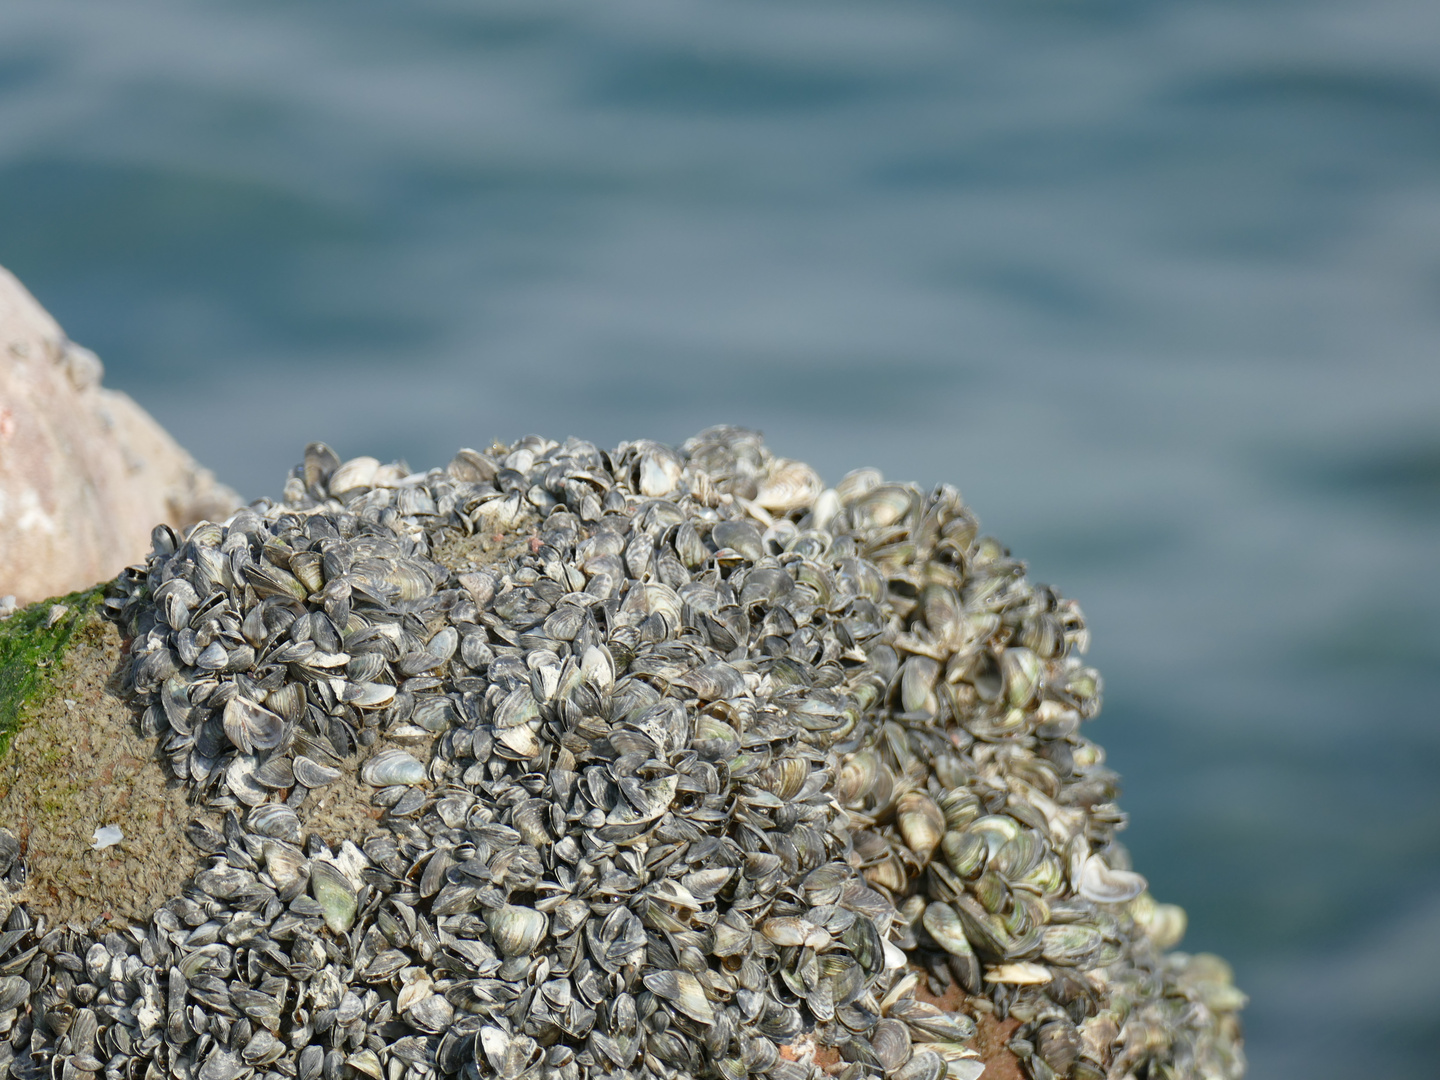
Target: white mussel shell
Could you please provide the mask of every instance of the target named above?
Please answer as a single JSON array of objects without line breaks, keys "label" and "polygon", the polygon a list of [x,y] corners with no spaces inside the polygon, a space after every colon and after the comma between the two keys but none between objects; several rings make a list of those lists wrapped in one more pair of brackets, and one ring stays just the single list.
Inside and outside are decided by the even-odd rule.
[{"label": "white mussel shell", "polygon": [[1146,878],[1132,871],[1112,870],[1099,855],[1092,854],[1084,863],[1077,892],[1086,899],[1099,903],[1122,903],[1137,898],[1147,887]]},{"label": "white mussel shell", "polygon": [[365,783],[378,787],[386,787],[394,785],[412,785],[422,783],[427,779],[426,766],[404,751],[396,749],[385,749],[372,756],[361,768],[361,778]]}]

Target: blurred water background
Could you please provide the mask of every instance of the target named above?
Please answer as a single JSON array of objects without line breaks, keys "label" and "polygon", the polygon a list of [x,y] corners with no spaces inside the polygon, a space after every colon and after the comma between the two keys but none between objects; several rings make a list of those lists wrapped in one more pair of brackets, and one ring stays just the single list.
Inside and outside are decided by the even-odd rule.
[{"label": "blurred water background", "polygon": [[249,497],[275,494],[308,439],[429,468],[464,446],[531,433],[677,441],[716,421],[763,428],[776,451],[813,462],[830,481],[863,464],[897,479],[956,482],[989,528],[1089,613],[1108,704],[1091,729],[1127,780],[1128,841],[1155,894],[1190,910],[1188,948],[1225,954],[1254,1000],[1246,1016],[1254,1078],[1434,1075],[1440,1017],[1440,8],[1430,0],[939,0],[693,3],[685,0],[238,4],[7,1],[0,9],[0,259],[188,449]]}]

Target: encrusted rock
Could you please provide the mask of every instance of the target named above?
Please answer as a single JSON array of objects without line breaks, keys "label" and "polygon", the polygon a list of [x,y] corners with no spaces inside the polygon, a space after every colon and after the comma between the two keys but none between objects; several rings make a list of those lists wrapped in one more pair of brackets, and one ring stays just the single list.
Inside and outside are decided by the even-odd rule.
[{"label": "encrusted rock", "polygon": [[[420,473],[310,445],[278,502],[262,501],[220,522],[154,530],[152,553],[109,585],[103,606],[127,643],[110,688],[133,704],[131,732],[155,754],[145,769],[186,792],[197,814],[189,823],[93,822],[122,831],[121,852],[183,836],[191,854],[170,860],[187,880],[126,918],[61,925],[39,891],[27,844],[0,841],[15,902],[0,943],[0,975],[26,972],[0,999],[17,1002],[0,1048],[19,1078],[106,1069],[107,1075],[324,1080],[574,1080],[714,1078],[940,1080],[1160,1077],[1233,1080],[1244,1071],[1237,1012],[1245,1002],[1219,958],[1176,953],[1185,913],[1154,900],[1118,838],[1117,778],[1081,727],[1100,710],[1100,676],[1082,661],[1089,635],[1077,604],[1029,578],[948,485],[928,492],[858,469],[828,489],[807,466],[774,458],[755,432],[715,427],[677,449],[642,440],[610,450],[535,437],[458,454],[446,468]],[[35,633],[57,634],[94,604],[94,594],[17,615]]]}]

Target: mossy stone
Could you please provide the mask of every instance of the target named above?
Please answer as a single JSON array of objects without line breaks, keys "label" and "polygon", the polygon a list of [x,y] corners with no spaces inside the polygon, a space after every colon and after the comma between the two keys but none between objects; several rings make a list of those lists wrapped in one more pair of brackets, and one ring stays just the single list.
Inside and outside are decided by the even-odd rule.
[{"label": "mossy stone", "polygon": [[[185,840],[184,827],[190,816],[182,786],[165,769],[152,739],[141,734],[137,709],[120,694],[118,673],[124,645],[118,628],[103,616],[104,583],[83,591],[33,604],[0,623],[0,824],[20,840],[29,876],[20,888],[0,886],[0,911],[20,901],[52,922],[142,921],[155,906],[174,893],[196,865],[195,853]],[[124,838],[112,846],[95,846],[96,828],[118,826]]]},{"label": "mossy stone", "polygon": [[[0,623],[0,757],[7,753],[15,735],[22,725],[26,706],[50,691],[60,661],[77,636],[95,638],[104,632],[99,613],[105,586],[101,584],[88,589],[28,606]],[[66,608],[52,621],[51,613],[58,604]]]}]

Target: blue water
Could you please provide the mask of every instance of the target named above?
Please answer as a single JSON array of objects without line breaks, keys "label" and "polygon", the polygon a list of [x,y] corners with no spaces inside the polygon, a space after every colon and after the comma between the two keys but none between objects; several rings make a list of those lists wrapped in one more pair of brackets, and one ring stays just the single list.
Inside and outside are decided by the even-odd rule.
[{"label": "blue water", "polygon": [[0,9],[0,258],[194,454],[247,495],[273,494],[308,439],[430,467],[461,446],[529,433],[676,440],[719,420],[761,427],[779,452],[814,462],[830,480],[868,463],[899,479],[956,481],[991,530],[1086,608],[1107,682],[1107,708],[1091,729],[1126,777],[1131,849],[1157,894],[1190,910],[1189,948],[1224,953],[1253,999],[1247,1018],[1253,1077],[1433,1076],[1440,1025],[1440,45],[1440,7],[1431,0],[713,2],[255,3],[7,1]]}]

